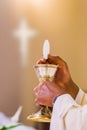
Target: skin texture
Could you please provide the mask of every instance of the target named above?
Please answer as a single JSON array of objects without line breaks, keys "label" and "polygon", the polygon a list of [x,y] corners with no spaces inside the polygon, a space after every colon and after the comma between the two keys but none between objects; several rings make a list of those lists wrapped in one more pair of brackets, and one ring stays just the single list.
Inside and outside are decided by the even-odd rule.
[{"label": "skin texture", "polygon": [[67,64],[64,60],[57,56],[55,56],[49,55],[47,60],[43,58],[38,61],[37,64],[53,64],[58,65],[58,68],[54,77],[53,81],[47,81],[41,82],[36,86],[34,90],[35,96],[35,101],[36,105],[43,105],[52,107],[53,105],[53,101],[56,96],[59,96],[63,94],[67,94],[65,93],[69,94],[75,99],[79,90],[78,86],[74,83],[71,77],[71,75]]}]

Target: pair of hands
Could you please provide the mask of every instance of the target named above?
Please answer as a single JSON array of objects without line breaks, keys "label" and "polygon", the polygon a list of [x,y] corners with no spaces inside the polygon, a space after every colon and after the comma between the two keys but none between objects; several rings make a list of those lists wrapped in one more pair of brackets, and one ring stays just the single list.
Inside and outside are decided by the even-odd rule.
[{"label": "pair of hands", "polygon": [[78,86],[74,83],[71,77],[69,69],[66,62],[64,60],[57,56],[53,56],[49,55],[47,60],[42,58],[43,59],[41,59],[36,63],[39,64],[44,64],[48,63],[49,64],[53,64],[58,65],[58,68],[54,77],[53,81],[47,81],[39,83],[37,87],[34,89],[35,97],[35,101],[36,105],[41,105],[48,106],[52,107],[53,103],[53,99],[57,96],[59,96],[63,94],[67,94],[65,93],[69,94],[75,99],[76,96],[79,90]]}]

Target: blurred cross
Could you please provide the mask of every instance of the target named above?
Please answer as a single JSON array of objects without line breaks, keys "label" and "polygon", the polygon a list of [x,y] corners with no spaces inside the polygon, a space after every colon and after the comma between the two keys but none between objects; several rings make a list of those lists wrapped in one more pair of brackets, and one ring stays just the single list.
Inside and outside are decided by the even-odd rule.
[{"label": "blurred cross", "polygon": [[28,26],[26,20],[22,19],[24,20],[21,20],[19,26],[17,30],[15,30],[14,35],[15,37],[19,38],[20,42],[20,51],[22,63],[22,66],[25,67],[27,63],[27,59],[28,47],[28,43],[31,37],[32,38],[38,33],[34,30],[30,29],[28,29]]}]

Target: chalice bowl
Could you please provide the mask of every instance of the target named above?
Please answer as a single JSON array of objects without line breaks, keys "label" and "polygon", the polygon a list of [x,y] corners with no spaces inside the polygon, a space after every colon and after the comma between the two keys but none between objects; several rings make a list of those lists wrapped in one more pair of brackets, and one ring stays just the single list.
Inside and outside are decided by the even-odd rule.
[{"label": "chalice bowl", "polygon": [[[52,81],[57,70],[58,66],[53,64],[36,64],[38,65],[34,65],[36,66],[34,67],[38,78],[39,80],[39,82],[46,81]],[[34,114],[28,116],[27,119],[38,122],[50,122],[51,116],[51,109],[47,106],[41,106],[41,109],[37,112]]]}]

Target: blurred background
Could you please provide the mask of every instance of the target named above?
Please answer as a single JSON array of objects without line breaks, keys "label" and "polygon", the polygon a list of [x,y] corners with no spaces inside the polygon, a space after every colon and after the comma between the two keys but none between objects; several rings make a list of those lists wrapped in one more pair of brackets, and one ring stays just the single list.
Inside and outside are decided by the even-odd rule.
[{"label": "blurred background", "polygon": [[[87,1],[85,0],[0,0],[0,111],[4,112],[7,116],[12,116],[15,112],[17,108],[21,105],[23,106],[23,110],[21,116],[21,122],[22,122],[27,125],[33,126],[38,125],[26,119],[27,116],[37,110],[37,108],[34,103],[34,95],[33,91],[34,87],[38,85],[38,80],[35,72],[33,67],[37,60],[41,58],[42,54],[43,42],[44,44],[45,39],[48,39],[50,43],[51,49],[51,54],[55,55],[59,55],[61,57],[68,63],[71,74],[73,79],[78,85],[80,87],[84,90],[87,91]],[[29,40],[27,46],[28,51],[27,58],[27,62],[26,66],[22,66],[20,52],[20,43],[21,45],[19,38],[17,38],[13,36],[13,32],[17,29],[21,20],[21,19],[25,19],[27,21],[28,27],[37,31],[37,35]],[[39,126],[40,128],[38,129],[42,130],[41,126]]]}]

